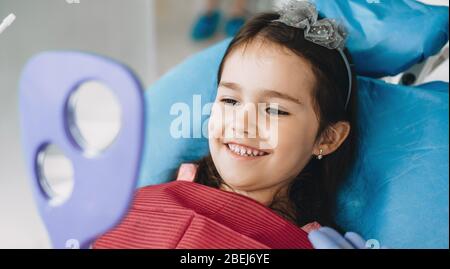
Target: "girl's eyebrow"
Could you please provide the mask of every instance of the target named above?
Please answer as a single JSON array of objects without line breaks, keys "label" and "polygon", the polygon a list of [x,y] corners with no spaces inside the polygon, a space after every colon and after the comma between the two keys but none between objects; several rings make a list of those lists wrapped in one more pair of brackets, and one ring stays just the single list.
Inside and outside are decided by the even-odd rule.
[{"label": "girl's eyebrow", "polygon": [[295,103],[299,105],[303,105],[303,101],[302,103],[299,99],[292,97],[291,96],[277,91],[271,90],[263,90],[263,92],[266,96],[279,98],[287,100]]},{"label": "girl's eyebrow", "polygon": [[231,82],[222,82],[224,81],[220,82],[219,87],[224,87],[229,89],[238,91],[242,91],[242,87],[239,84]]},{"label": "girl's eyebrow", "polygon": [[[303,102],[302,102],[298,99],[286,94],[282,93],[281,92],[272,90],[265,89],[261,92],[266,96],[270,97],[274,97],[284,99],[295,103],[303,106]],[[220,82],[219,87],[224,87],[233,90],[241,92],[242,88],[239,84],[231,82]]]}]

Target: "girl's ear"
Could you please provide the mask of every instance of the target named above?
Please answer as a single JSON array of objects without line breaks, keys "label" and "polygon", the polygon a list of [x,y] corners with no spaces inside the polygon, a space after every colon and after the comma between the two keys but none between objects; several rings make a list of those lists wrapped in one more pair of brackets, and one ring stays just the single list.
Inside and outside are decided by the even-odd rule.
[{"label": "girl's ear", "polygon": [[[321,154],[324,156],[329,155],[336,151],[343,143],[349,135],[351,128],[349,122],[341,121],[329,127],[325,130],[321,136],[319,141],[314,148],[314,152],[313,154],[317,156]],[[321,152],[322,149],[322,154]]]}]

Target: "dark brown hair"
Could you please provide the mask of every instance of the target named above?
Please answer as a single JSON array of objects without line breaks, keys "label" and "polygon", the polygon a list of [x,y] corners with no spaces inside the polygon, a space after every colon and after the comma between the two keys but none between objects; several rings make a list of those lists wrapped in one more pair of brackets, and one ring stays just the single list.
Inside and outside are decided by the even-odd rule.
[{"label": "dark brown hair", "polygon": [[[275,21],[281,16],[276,13],[263,13],[248,21],[238,34],[231,42],[222,61],[218,74],[218,82],[220,83],[223,69],[227,58],[230,53],[240,47],[246,46],[256,39],[270,42],[288,49],[311,64],[316,81],[313,97],[316,114],[319,120],[319,130],[317,140],[322,135],[327,135],[327,128],[338,122],[343,121],[349,122],[351,126],[350,134],[342,145],[333,154],[326,156],[320,161],[313,157],[310,161],[289,187],[289,195],[290,203],[295,207],[293,211],[289,210],[279,199],[275,198],[270,208],[300,226],[316,221],[324,225],[337,228],[334,219],[334,212],[336,201],[336,195],[340,185],[348,175],[355,158],[357,147],[357,107],[356,78],[353,74],[353,86],[351,99],[347,109],[345,109],[349,86],[347,70],[341,55],[337,50],[331,50],[304,39],[304,31]],[[217,188],[224,184],[214,164],[211,155],[197,162],[199,169],[195,182],[212,187]],[[351,63],[351,59],[347,50],[344,51]]]}]

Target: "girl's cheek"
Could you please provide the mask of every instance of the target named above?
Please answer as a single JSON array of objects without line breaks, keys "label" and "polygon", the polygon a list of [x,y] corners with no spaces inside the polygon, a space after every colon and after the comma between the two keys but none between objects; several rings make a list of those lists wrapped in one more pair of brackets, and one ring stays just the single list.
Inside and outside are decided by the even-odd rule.
[{"label": "girl's cheek", "polygon": [[280,141],[280,129],[278,126],[276,127],[271,128],[270,133],[269,140],[268,138],[268,143],[271,148],[269,149],[274,150],[277,148],[278,148]]},{"label": "girl's cheek", "polygon": [[258,122],[258,135],[261,142],[261,146],[260,144],[261,149],[266,150],[274,150],[278,147],[280,140],[280,127],[281,127],[277,119],[267,117],[264,119],[261,118]]}]

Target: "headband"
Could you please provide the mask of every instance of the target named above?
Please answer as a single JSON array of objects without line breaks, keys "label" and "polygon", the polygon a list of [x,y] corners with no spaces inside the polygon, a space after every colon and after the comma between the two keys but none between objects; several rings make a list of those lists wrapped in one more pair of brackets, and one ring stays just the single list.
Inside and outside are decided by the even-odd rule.
[{"label": "headband", "polygon": [[345,28],[334,20],[325,18],[325,19],[318,20],[318,13],[314,4],[306,1],[291,0],[283,6],[281,10],[279,10],[280,18],[272,22],[281,22],[286,25],[304,30],[305,39],[309,41],[332,50],[335,49],[339,52],[346,66],[348,77],[348,93],[345,105],[345,109],[347,110],[350,101],[352,90],[352,73],[350,64],[344,52],[345,44],[347,36],[347,32]]}]

